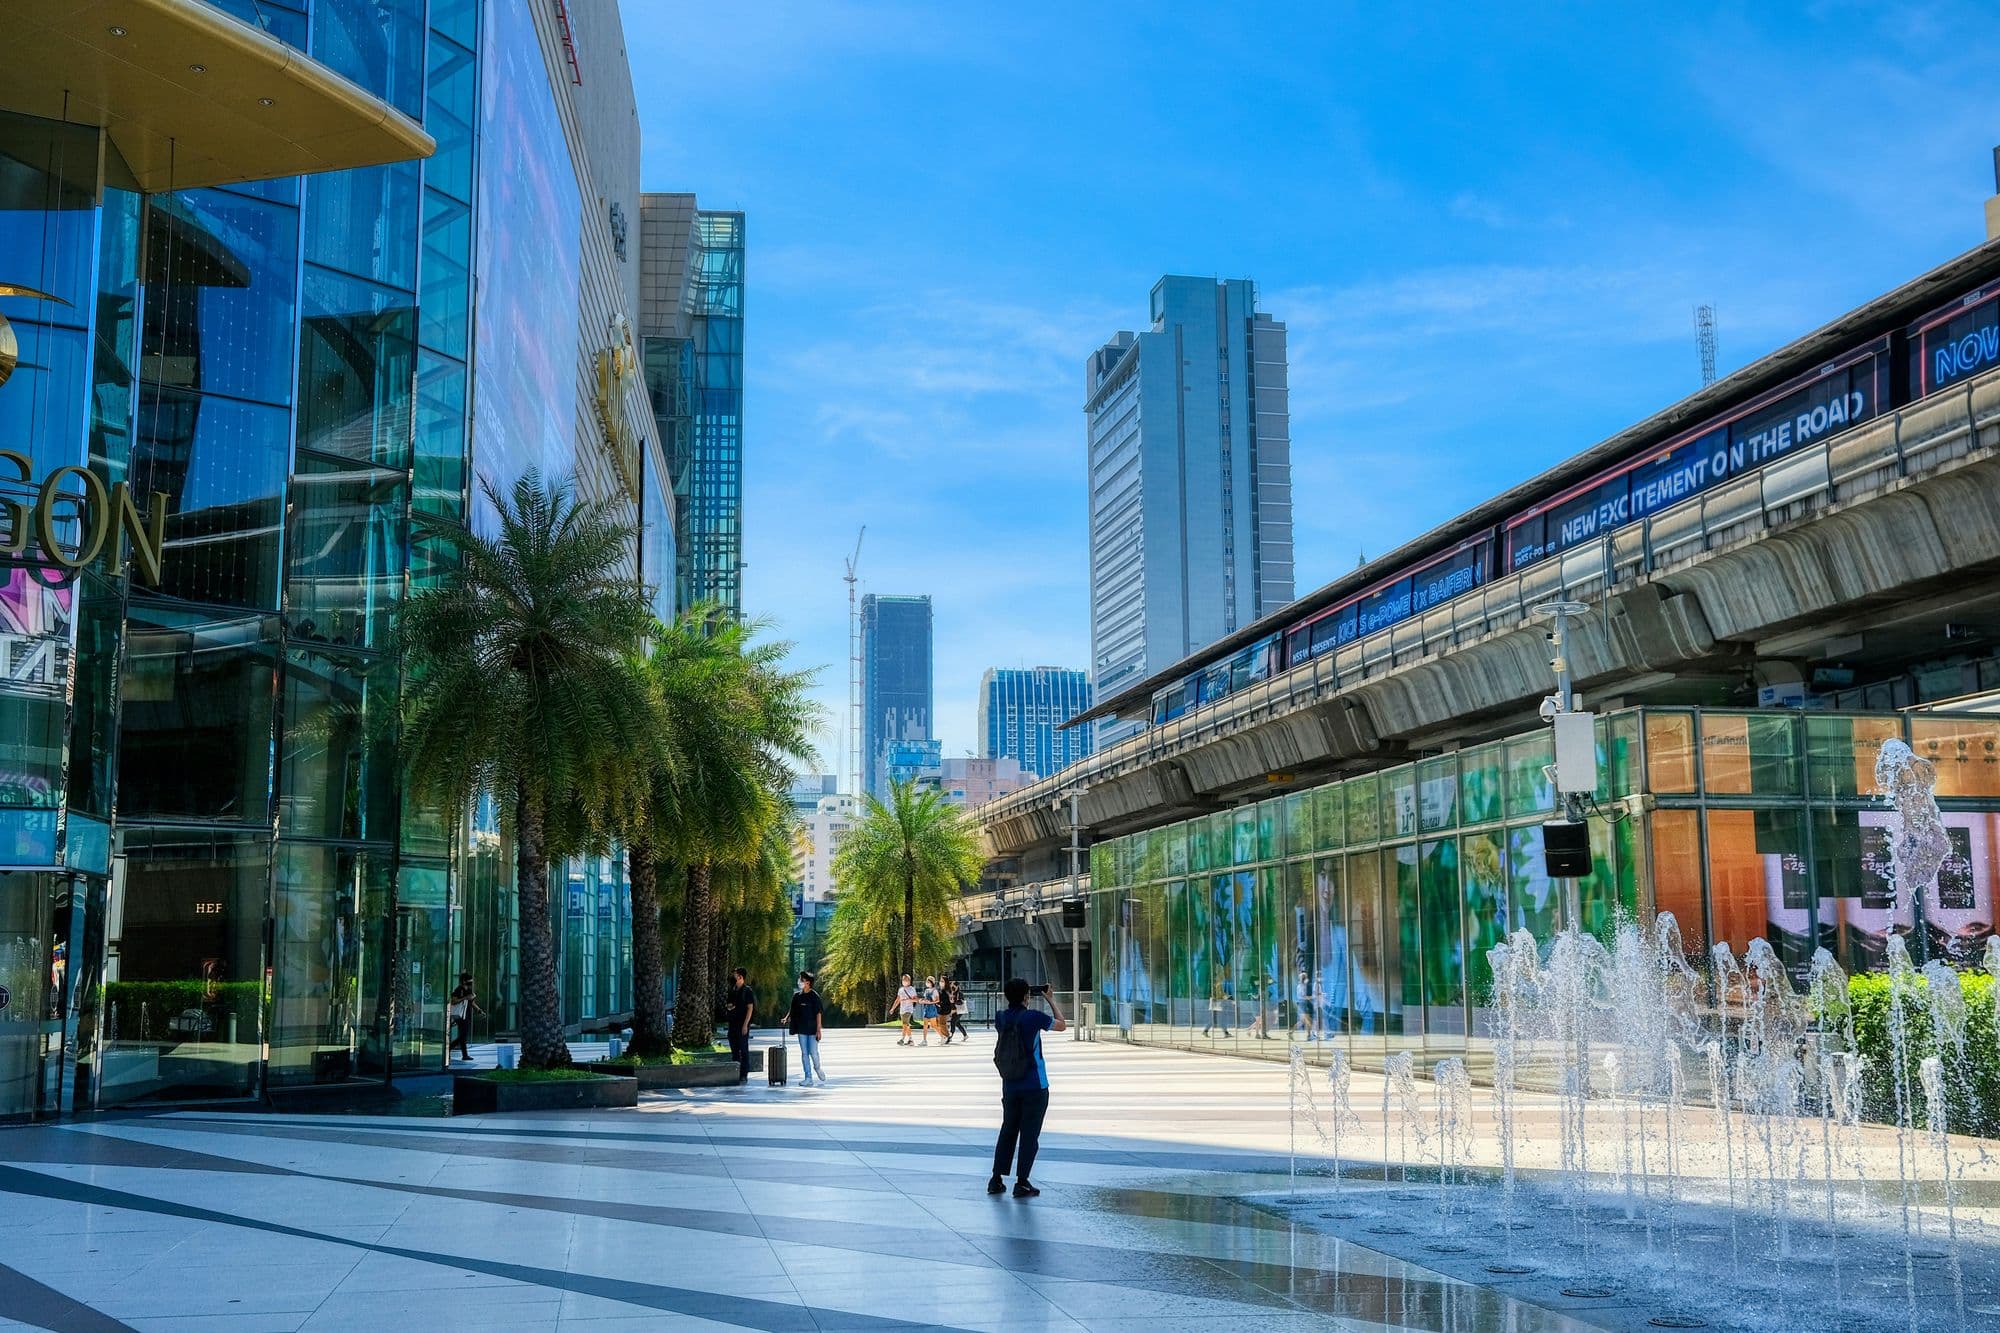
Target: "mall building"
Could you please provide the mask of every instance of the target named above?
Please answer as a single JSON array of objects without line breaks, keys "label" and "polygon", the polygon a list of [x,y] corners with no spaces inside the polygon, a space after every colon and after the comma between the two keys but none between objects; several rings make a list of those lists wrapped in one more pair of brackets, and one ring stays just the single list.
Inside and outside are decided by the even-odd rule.
[{"label": "mall building", "polygon": [[[492,1031],[515,1023],[513,856],[490,808],[459,817],[406,800],[396,748],[400,666],[391,635],[399,602],[441,575],[417,517],[490,522],[480,481],[506,487],[531,466],[614,504],[639,534],[630,561],[672,611],[673,513],[635,339],[640,141],[617,6],[486,0],[19,0],[9,6],[10,76],[0,87],[0,1117],[48,1115],[148,1102],[257,1097],[441,1067],[446,996],[460,967],[476,973]],[[560,951],[567,1021],[586,1028],[630,1012],[629,898],[617,857],[566,866]]]}]

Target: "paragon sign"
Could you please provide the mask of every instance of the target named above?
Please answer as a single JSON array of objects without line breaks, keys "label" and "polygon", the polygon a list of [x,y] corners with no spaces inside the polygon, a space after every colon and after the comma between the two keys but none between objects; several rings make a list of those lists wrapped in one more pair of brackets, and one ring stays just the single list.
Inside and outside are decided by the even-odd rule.
[{"label": "paragon sign", "polygon": [[[7,479],[0,473],[0,482],[27,483],[36,494],[32,502],[0,494],[0,557],[23,557],[35,546],[41,559],[64,570],[79,570],[105,554],[114,572],[121,561],[123,548],[129,540],[133,575],[151,587],[161,579],[167,507],[164,496],[150,495],[143,515],[127,483],[117,482],[109,486],[86,468],[73,465],[57,468],[34,487],[29,459],[17,452],[0,449],[0,467],[12,467],[17,475]],[[64,491],[63,487],[73,477],[79,490]]]}]

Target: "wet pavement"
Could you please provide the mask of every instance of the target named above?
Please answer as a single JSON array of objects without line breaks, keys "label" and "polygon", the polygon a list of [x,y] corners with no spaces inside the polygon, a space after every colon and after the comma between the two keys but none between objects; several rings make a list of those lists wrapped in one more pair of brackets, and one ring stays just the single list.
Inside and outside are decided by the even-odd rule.
[{"label": "wet pavement", "polygon": [[987,1034],[947,1047],[898,1048],[891,1033],[831,1032],[825,1050],[830,1086],[694,1090],[647,1096],[636,1110],[439,1119],[178,1112],[0,1131],[0,1321],[60,1329],[278,1329],[371,1327],[389,1320],[419,1328],[1088,1329],[1278,1329],[1563,1330],[1593,1327],[1588,1301],[1567,1312],[1468,1277],[1449,1276],[1287,1217],[1267,1200],[1288,1188],[1282,1072],[1229,1059],[1047,1038],[1053,1097],[1033,1201],[985,1195],[998,1093]]}]

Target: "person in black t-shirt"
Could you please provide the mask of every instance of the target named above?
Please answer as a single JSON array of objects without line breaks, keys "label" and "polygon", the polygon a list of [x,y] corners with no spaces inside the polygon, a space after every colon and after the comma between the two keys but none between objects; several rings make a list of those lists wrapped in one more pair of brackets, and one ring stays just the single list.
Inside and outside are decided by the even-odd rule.
[{"label": "person in black t-shirt", "polygon": [[739,1083],[747,1082],[749,1072],[750,1030],[756,1007],[756,997],[748,982],[745,970],[739,967],[732,970],[733,982],[727,994],[727,1024],[731,1051],[739,1065]]},{"label": "person in black t-shirt", "polygon": [[803,970],[798,976],[798,988],[791,1000],[787,1026],[790,1033],[797,1038],[800,1054],[801,1084],[810,1088],[816,1080],[822,1084],[826,1082],[819,1055],[820,1040],[823,1035],[823,1001],[816,991],[814,974]]}]

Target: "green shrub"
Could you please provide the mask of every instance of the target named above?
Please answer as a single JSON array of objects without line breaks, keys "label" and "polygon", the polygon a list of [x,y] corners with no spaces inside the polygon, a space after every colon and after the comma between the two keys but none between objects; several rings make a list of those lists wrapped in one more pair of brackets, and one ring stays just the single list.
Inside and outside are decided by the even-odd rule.
[{"label": "green shrub", "polygon": [[[263,993],[261,984],[253,981],[207,982],[197,979],[155,981],[116,981],[104,987],[106,1036],[121,1041],[229,1041],[229,1017],[237,1019],[236,1041],[257,1042]],[[208,1031],[175,1030],[172,1024],[193,1010],[208,1020]]]},{"label": "green shrub", "polygon": [[[1948,1122],[1951,1131],[1987,1137],[2000,1136],[2000,1031],[1996,1031],[1993,978],[1983,973],[1960,973],[1968,1013],[1962,1061],[1950,1052],[1944,1056],[1949,1106]],[[1848,990],[1857,1049],[1863,1057],[1864,1115],[1889,1124],[1896,1120],[1895,1065],[1891,1035],[1892,1011],[1891,981],[1887,975],[1869,974],[1851,977]],[[1920,1127],[1927,1123],[1928,1110],[1918,1073],[1920,1060],[1937,1053],[1926,981],[1919,975],[1903,997],[1907,1085],[1913,1123]]]},{"label": "green shrub", "polygon": [[585,1068],[569,1067],[550,1069],[528,1069],[490,1070],[469,1076],[499,1083],[516,1084],[600,1079],[608,1076]]}]

